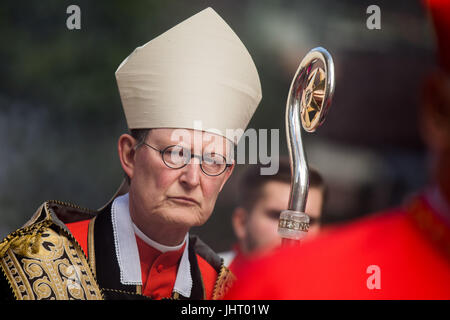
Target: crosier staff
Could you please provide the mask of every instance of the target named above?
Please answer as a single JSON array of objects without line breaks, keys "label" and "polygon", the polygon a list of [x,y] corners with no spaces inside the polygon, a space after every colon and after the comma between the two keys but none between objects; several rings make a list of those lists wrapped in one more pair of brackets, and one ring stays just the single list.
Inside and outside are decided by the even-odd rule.
[{"label": "crosier staff", "polygon": [[286,111],[286,130],[291,170],[291,185],[289,205],[288,210],[281,211],[278,228],[278,233],[282,238],[283,246],[298,244],[308,231],[310,219],[305,210],[309,186],[308,167],[301,134],[303,129],[308,132],[314,132],[323,122],[330,106],[334,90],[334,64],[331,56],[328,51],[321,47],[313,49],[303,58],[291,84],[287,100]]}]

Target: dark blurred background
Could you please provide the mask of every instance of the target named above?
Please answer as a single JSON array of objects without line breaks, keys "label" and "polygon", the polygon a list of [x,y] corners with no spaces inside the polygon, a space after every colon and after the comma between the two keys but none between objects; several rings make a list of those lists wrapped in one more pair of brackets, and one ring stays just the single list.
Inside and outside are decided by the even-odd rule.
[{"label": "dark blurred background", "polygon": [[[44,200],[56,199],[91,208],[99,208],[112,196],[123,177],[116,151],[116,142],[121,133],[127,130],[114,75],[116,68],[134,49],[206,7],[211,6],[227,21],[249,50],[259,71],[263,92],[263,99],[249,126],[256,129],[280,129],[280,153],[287,155],[284,126],[285,105],[290,82],[303,56],[313,47],[323,46],[333,55],[336,71],[336,89],[332,107],[325,123],[316,133],[304,135],[309,162],[321,172],[329,188],[329,195],[324,214],[325,223],[345,222],[381,209],[401,204],[408,195],[424,186],[427,181],[428,158],[420,137],[417,112],[424,78],[434,66],[434,37],[427,16],[420,1],[311,0],[131,1],[8,1],[3,0],[0,9],[0,239],[22,225]],[[203,226],[192,231],[198,234],[217,251],[227,250],[234,241],[230,220],[240,174],[246,166],[239,164],[233,176],[220,195],[212,218]],[[370,30],[366,27],[367,7],[374,4],[381,8],[381,30]],[[67,6],[75,4],[81,8],[81,30],[67,30]]]}]

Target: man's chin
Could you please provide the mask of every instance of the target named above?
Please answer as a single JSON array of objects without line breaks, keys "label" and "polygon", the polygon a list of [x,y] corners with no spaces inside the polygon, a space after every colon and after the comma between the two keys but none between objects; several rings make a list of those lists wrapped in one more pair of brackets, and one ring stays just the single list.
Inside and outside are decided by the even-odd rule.
[{"label": "man's chin", "polygon": [[201,218],[201,216],[198,210],[194,210],[187,208],[171,208],[161,213],[161,217],[163,217],[164,222],[168,224],[176,226],[189,228],[202,225],[207,221]]}]

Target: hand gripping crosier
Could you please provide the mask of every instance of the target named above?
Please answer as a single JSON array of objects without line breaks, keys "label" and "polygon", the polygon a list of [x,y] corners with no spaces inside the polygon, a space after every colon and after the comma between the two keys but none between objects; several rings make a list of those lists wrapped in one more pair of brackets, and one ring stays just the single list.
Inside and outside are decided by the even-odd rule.
[{"label": "hand gripping crosier", "polygon": [[305,210],[309,184],[308,173],[308,167],[301,134],[301,125],[306,132],[314,132],[323,122],[330,106],[334,90],[334,66],[332,58],[328,51],[320,46],[311,50],[302,60],[292,81],[287,100],[286,111],[286,129],[291,169],[291,185],[289,205],[288,210],[282,211],[280,215],[278,230],[279,235],[283,238],[283,245],[296,244],[307,234],[310,219]]}]

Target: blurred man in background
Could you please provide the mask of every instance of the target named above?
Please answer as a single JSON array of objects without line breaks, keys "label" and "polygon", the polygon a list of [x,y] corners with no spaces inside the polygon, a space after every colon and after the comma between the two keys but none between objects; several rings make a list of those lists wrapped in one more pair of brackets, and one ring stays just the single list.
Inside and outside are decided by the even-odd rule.
[{"label": "blurred man in background", "polygon": [[284,248],[273,255],[250,263],[236,273],[238,280],[231,293],[227,298],[234,299],[450,299],[450,81],[450,1],[428,0],[426,2],[431,12],[437,36],[439,52],[439,68],[427,80],[425,84],[420,119],[423,136],[432,157],[431,177],[429,186],[423,191],[415,195],[401,207],[366,218],[328,233],[296,249]]},{"label": "blurred man in background", "polygon": [[[291,178],[290,164],[287,158],[281,158],[278,172],[274,175],[260,175],[261,166],[257,165],[251,167],[245,171],[239,185],[238,206],[232,213],[232,226],[238,241],[231,251],[219,254],[224,258],[225,263],[232,271],[244,263],[248,257],[265,253],[281,245],[281,238],[278,234],[278,225],[280,212],[287,209],[289,201]],[[323,179],[316,169],[310,168],[309,173],[310,185],[306,207],[306,211],[310,218],[310,228],[308,232],[308,237],[313,237],[318,233],[321,227],[321,216],[325,198],[325,185]]]}]

